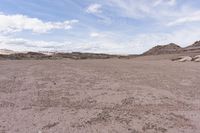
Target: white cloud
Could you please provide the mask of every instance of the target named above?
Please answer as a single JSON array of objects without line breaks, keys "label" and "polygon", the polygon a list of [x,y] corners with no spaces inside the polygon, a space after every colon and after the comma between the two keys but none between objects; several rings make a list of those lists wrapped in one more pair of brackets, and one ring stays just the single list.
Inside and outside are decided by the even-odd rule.
[{"label": "white cloud", "polygon": [[98,19],[99,22],[106,24],[111,24],[111,18],[102,13],[102,5],[101,4],[93,3],[95,4],[90,4],[86,9],[86,11],[87,13],[95,15]]},{"label": "white cloud", "polygon": [[16,38],[9,36],[0,36],[0,46],[1,44],[0,48],[4,48],[9,49],[21,51],[26,50],[31,50],[35,51],[44,50],[55,50],[61,48],[62,48],[67,44],[70,42],[66,43],[68,42],[63,43],[48,41],[42,41],[30,40],[22,38]]},{"label": "white cloud", "polygon": [[112,36],[108,33],[103,33],[108,35],[102,36],[99,38],[92,38],[87,40],[83,39],[83,40],[77,42],[73,40],[73,42],[66,41],[60,42],[49,41],[37,40],[32,40],[21,38],[17,38],[10,36],[0,36],[0,49],[8,49],[18,51],[51,51],[70,52],[84,52],[103,53],[118,54],[122,53],[123,54],[127,52],[127,50],[126,45],[122,45],[116,41],[113,37],[113,33]]},{"label": "white cloud", "polygon": [[179,18],[176,20],[167,24],[169,26],[173,26],[187,23],[194,22],[199,22],[200,20],[200,11],[197,11],[191,14],[187,14],[189,15],[184,17]]},{"label": "white cloud", "polygon": [[90,32],[90,37],[100,37],[101,35],[101,34],[96,32],[92,32],[91,34]]},{"label": "white cloud", "polygon": [[[182,10],[182,5],[180,6],[176,6],[177,0],[125,0],[127,1],[121,0],[105,0],[108,2],[105,2],[106,4],[112,8],[115,8],[115,12],[123,17],[125,16],[126,17],[137,19],[145,18],[146,19],[152,18],[159,21],[167,20],[168,21],[170,19],[174,19],[174,17],[181,16],[182,16],[186,13],[183,11]],[[175,7],[177,8],[174,8]]]},{"label": "white cloud", "polygon": [[[9,36],[0,36],[0,49],[8,49],[20,51],[22,50],[29,51],[52,51],[75,52],[89,52],[100,53],[123,54],[138,54],[142,53],[147,50],[156,45],[164,45],[172,42],[180,45],[183,47],[187,46],[191,44],[197,40],[199,40],[200,32],[200,28],[192,27],[190,28],[180,29],[176,31],[174,31],[170,33],[161,33],[163,32],[144,34],[139,34],[132,37],[116,33],[108,32],[104,32],[98,33],[98,37],[92,37],[87,39],[77,40],[79,41],[73,40],[68,41],[66,40],[61,42],[51,41],[36,40],[32,40],[21,38],[17,38]],[[95,36],[97,36],[97,34],[95,34]]]},{"label": "white cloud", "polygon": [[153,0],[156,1],[152,4],[155,6],[164,5],[162,4],[167,5],[165,4],[172,6],[174,6],[176,4],[176,0]]},{"label": "white cloud", "polygon": [[102,5],[95,3],[96,4],[92,4],[87,7],[86,12],[89,13],[94,14],[103,12],[101,11]]},{"label": "white cloud", "polygon": [[45,33],[51,31],[49,30],[58,29],[64,29],[66,30],[72,28],[72,26],[73,24],[78,22],[78,20],[72,20],[61,22],[45,22],[37,18],[33,18],[23,15],[18,14],[16,15],[6,15],[2,13],[0,15],[0,32],[5,33],[19,32],[25,30],[29,30],[36,33]]},{"label": "white cloud", "polygon": [[167,0],[169,5],[175,5],[177,0]]},{"label": "white cloud", "polygon": [[119,15],[123,17],[127,17],[132,19],[142,19],[147,22],[145,23],[149,23],[149,21],[154,21],[154,23],[160,26],[173,26],[194,22],[199,22],[200,20],[200,10],[189,4],[192,4],[190,3],[185,4],[186,2],[185,3],[177,0],[125,0],[127,1],[121,0],[105,0],[108,2],[104,2],[111,8],[115,10],[112,10]]}]

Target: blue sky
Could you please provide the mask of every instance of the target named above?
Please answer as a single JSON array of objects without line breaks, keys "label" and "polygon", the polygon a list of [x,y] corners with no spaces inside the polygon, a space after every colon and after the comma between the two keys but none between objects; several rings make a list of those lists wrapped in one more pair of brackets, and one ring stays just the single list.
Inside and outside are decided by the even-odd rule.
[{"label": "blue sky", "polygon": [[70,52],[74,51],[85,52],[110,53],[119,54],[138,54],[143,52],[156,45],[167,44],[173,42],[178,44],[184,47],[191,44],[195,41],[200,39],[200,0],[53,0],[1,0],[0,9],[0,49],[10,49],[20,51],[59,51]]}]

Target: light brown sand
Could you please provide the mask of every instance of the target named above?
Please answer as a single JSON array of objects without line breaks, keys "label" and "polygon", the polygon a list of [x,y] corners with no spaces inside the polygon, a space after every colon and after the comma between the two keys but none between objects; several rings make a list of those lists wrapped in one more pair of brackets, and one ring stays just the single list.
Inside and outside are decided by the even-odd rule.
[{"label": "light brown sand", "polygon": [[183,63],[173,62],[169,60],[149,60],[140,58],[127,60],[126,59],[90,60],[63,60],[51,61],[0,61],[0,133],[200,133],[200,63],[190,62]]}]

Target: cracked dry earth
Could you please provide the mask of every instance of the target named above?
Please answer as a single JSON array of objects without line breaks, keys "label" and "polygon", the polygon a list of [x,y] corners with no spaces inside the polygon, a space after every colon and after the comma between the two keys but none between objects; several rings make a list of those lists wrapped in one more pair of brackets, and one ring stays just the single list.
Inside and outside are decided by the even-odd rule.
[{"label": "cracked dry earth", "polygon": [[0,61],[0,133],[200,133],[200,64],[192,62],[184,63],[172,62],[168,60],[154,60],[132,59],[128,60],[124,59],[109,59],[105,60],[51,60],[35,61],[31,60],[23,61]]}]

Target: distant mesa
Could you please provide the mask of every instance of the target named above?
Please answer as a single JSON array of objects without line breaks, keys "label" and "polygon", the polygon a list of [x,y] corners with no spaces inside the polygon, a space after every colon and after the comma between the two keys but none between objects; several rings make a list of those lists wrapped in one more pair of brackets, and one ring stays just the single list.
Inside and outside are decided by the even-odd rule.
[{"label": "distant mesa", "polygon": [[182,49],[179,45],[172,43],[165,45],[159,45],[154,47],[147,51],[148,52],[143,53],[143,55],[154,55],[169,54],[173,54],[180,53]]},{"label": "distant mesa", "polygon": [[1,55],[5,55],[14,54],[15,52],[11,50],[5,49],[0,49],[0,53]]},{"label": "distant mesa", "polygon": [[50,59],[54,60],[57,59],[64,59],[66,58],[78,60],[81,59],[101,59],[118,58],[127,58],[127,56],[115,55],[104,54],[86,53],[75,52],[69,53],[50,52],[22,52],[24,53],[16,52],[12,52],[14,53],[6,54],[1,54],[0,52],[0,59],[2,60],[6,59],[11,60],[24,60],[31,59],[35,60]]}]

